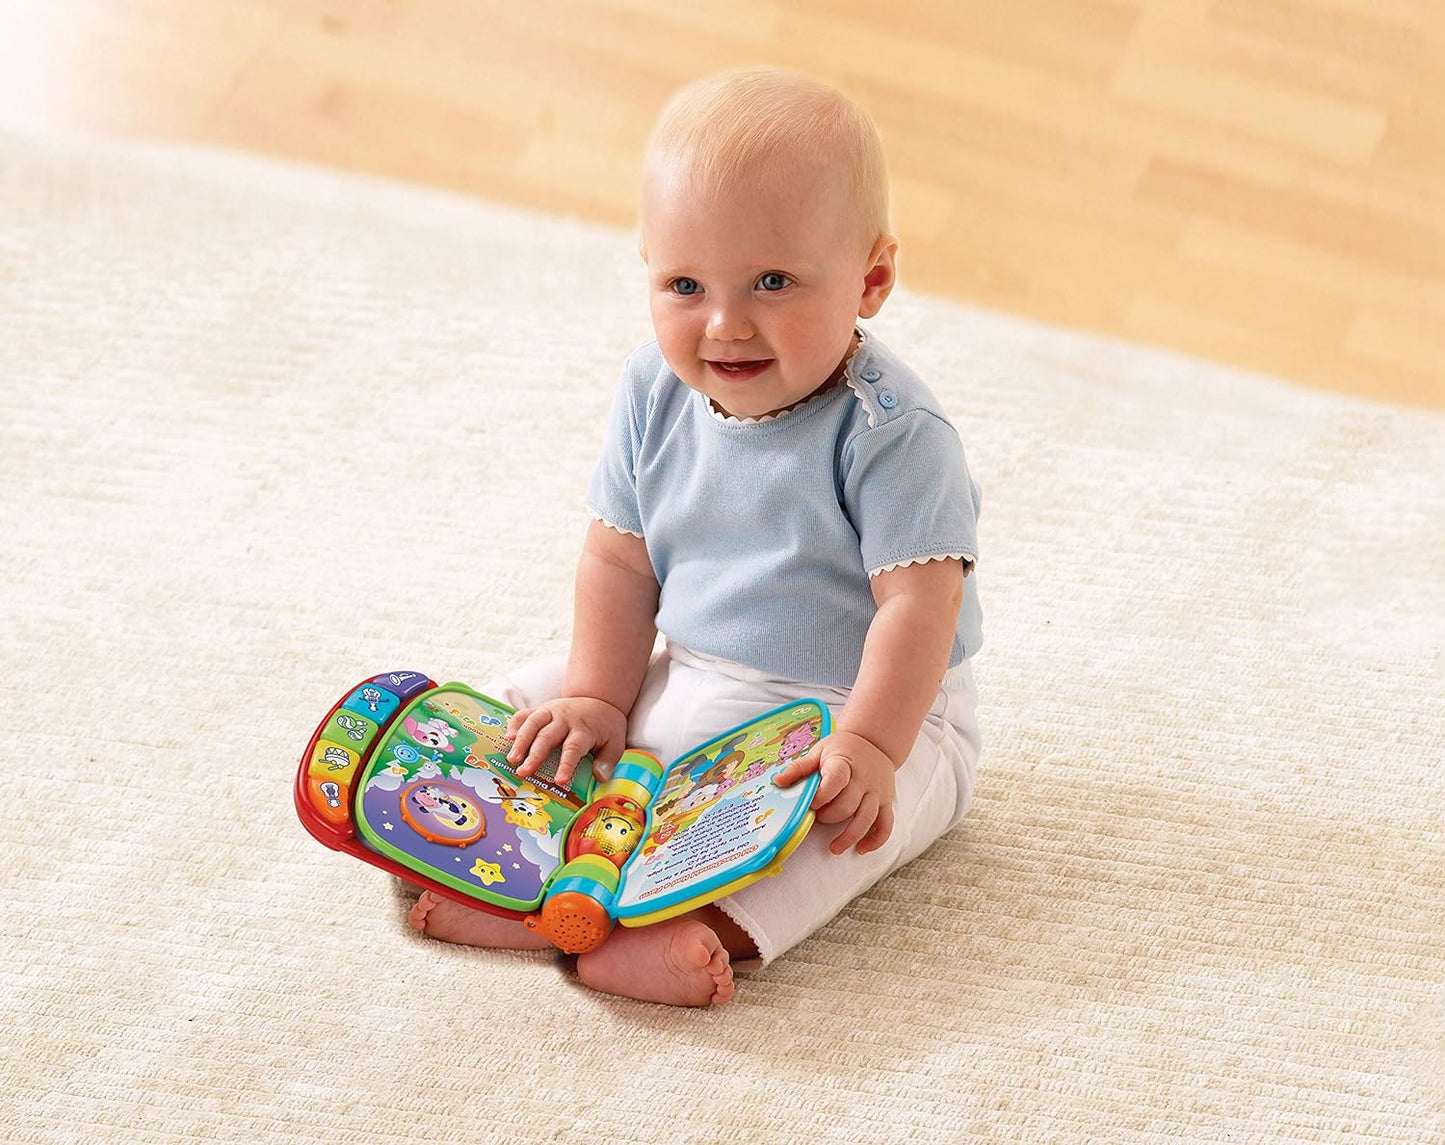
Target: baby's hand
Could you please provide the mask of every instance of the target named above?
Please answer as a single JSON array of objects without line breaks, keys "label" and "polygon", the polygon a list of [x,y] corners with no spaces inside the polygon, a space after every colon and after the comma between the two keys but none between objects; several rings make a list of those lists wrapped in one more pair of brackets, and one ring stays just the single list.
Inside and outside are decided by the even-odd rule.
[{"label": "baby's hand", "polygon": [[881,847],[890,835],[894,824],[895,768],[891,759],[865,738],[849,732],[837,732],[822,739],[805,755],[791,761],[773,780],[780,787],[791,786],[815,770],[820,772],[821,780],[811,804],[818,822],[831,824],[849,821],[829,846],[832,853],[841,855],[856,844],[859,854],[866,854]]},{"label": "baby's hand", "polygon": [[519,777],[531,776],[554,749],[561,745],[560,761],[556,774],[556,783],[565,787],[574,775],[581,756],[589,751],[594,753],[594,773],[605,780],[625,748],[627,718],[619,709],[604,701],[588,697],[572,697],[555,700],[535,708],[518,710],[509,718],[506,737],[513,741],[507,759],[514,764]]}]

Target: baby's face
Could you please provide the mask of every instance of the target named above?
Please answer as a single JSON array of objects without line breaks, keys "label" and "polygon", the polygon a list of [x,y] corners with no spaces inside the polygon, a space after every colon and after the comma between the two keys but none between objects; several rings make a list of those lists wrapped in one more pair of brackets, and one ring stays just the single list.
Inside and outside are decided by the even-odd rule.
[{"label": "baby's face", "polygon": [[[851,230],[842,192],[814,184],[774,178],[767,186],[751,183],[710,199],[698,194],[682,171],[664,162],[650,172],[643,193],[642,219],[653,324],[665,359],[684,384],[707,395],[723,412],[739,417],[758,417],[794,405],[827,382],[851,349],[855,320],[878,309],[868,305],[866,277],[874,259]],[[891,249],[887,273],[891,284]]]}]

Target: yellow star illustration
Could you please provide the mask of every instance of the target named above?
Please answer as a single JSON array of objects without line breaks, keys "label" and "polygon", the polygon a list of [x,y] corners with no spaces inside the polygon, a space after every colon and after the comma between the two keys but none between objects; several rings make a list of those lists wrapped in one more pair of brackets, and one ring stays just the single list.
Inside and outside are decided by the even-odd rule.
[{"label": "yellow star illustration", "polygon": [[475,876],[485,885],[489,886],[495,883],[502,883],[506,881],[499,864],[488,864],[478,857],[471,869],[471,873]]}]

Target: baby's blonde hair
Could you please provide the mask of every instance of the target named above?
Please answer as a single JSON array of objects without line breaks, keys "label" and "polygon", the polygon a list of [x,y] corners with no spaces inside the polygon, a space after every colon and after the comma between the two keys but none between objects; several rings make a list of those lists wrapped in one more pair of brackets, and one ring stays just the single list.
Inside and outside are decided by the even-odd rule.
[{"label": "baby's blonde hair", "polygon": [[871,118],[842,92],[810,77],[781,69],[759,68],[729,72],[695,81],[677,92],[661,112],[647,148],[643,177],[662,158],[677,160],[704,194],[724,194],[749,174],[781,174],[794,167],[838,180],[852,207],[858,236],[868,248],[889,231],[887,169],[881,141]]}]

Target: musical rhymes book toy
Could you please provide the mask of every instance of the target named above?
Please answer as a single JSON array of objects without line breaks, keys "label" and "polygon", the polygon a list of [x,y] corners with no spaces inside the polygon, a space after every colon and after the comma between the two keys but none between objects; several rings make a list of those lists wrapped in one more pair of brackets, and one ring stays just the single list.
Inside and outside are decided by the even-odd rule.
[{"label": "musical rhymes book toy", "polygon": [[816,700],[799,700],[721,734],[663,767],[653,755],[627,750],[605,783],[594,776],[591,756],[584,756],[569,784],[557,784],[558,750],[531,777],[521,778],[507,760],[506,722],[514,710],[457,682],[438,686],[422,673],[392,671],[363,682],[340,699],[312,735],[295,777],[294,800],[301,822],[316,839],[436,893],[500,916],[519,919],[569,953],[583,953],[602,944],[616,922],[635,928],[696,909],[777,871],[812,826],[817,772],[786,789],[772,783],[779,770],[832,731],[829,710]]}]

